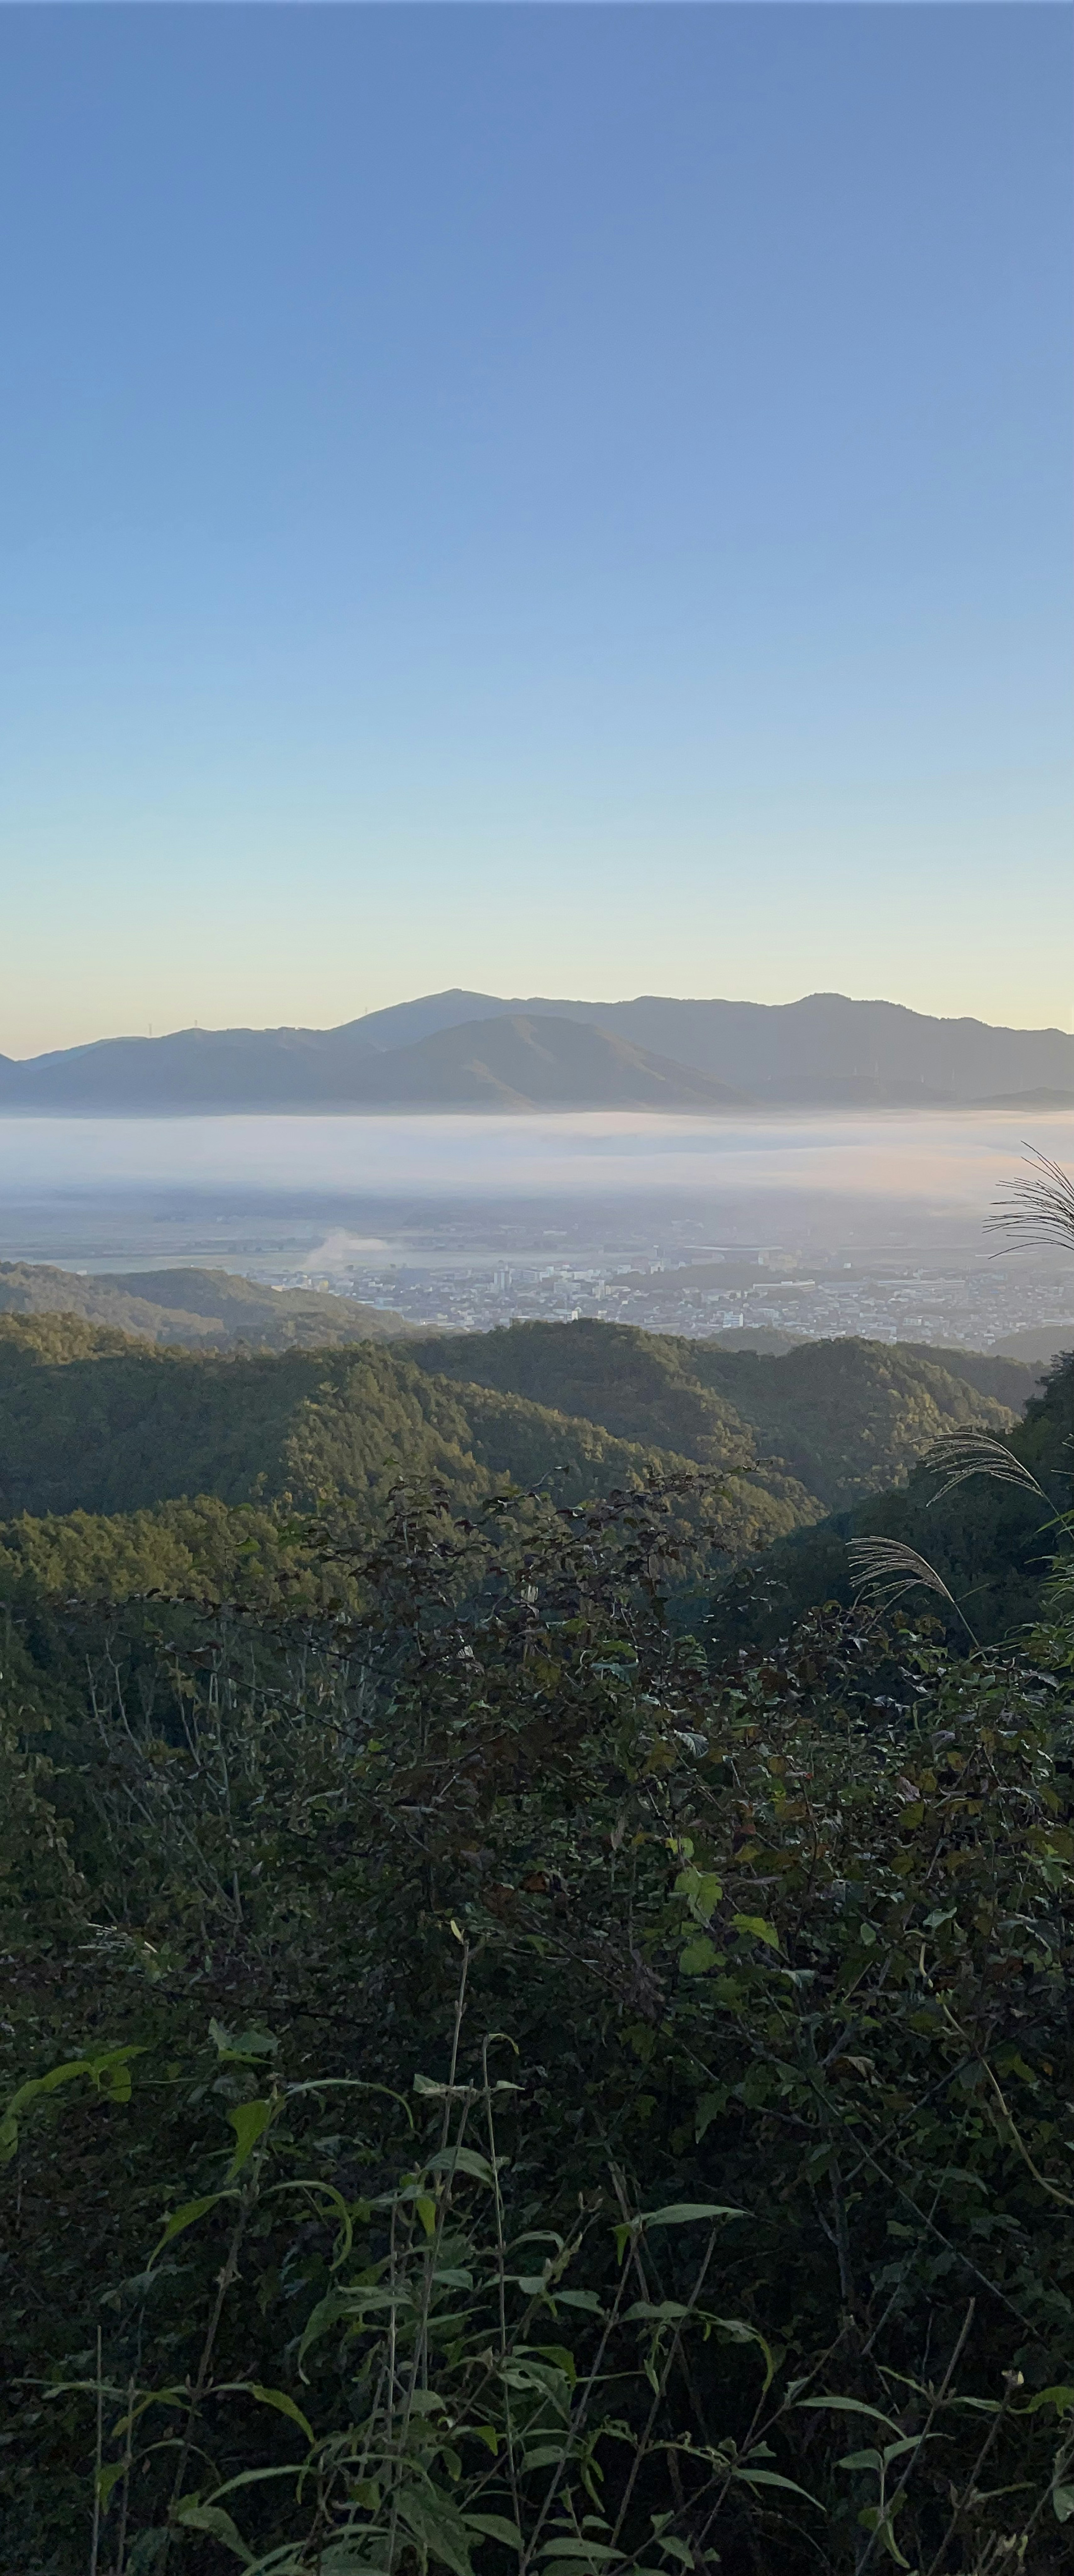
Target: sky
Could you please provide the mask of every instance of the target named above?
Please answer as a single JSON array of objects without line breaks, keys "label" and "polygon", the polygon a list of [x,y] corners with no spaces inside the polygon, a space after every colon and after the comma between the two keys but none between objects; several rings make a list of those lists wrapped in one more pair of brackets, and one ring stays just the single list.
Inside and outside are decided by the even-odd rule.
[{"label": "sky", "polygon": [[422,7],[0,7],[0,837],[0,1050],[13,1056],[147,1027],[332,1023],[443,986],[606,998],[647,991],[784,1001],[821,988],[1015,1024],[1074,1026],[1071,704],[1071,10],[1055,5]]}]

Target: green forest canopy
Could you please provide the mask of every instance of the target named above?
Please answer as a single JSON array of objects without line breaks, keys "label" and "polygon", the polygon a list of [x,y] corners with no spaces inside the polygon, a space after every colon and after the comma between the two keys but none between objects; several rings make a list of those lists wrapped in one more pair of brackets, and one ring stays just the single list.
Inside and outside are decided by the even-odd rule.
[{"label": "green forest canopy", "polygon": [[[461,1506],[495,1485],[543,1486],[567,1503],[694,1465],[722,1479],[715,1527],[735,1561],[900,1481],[941,1432],[975,1423],[1002,1433],[1016,1419],[1008,1405],[934,1357],[856,1341],[801,1346],[783,1357],[725,1353],[702,1344],[606,1324],[520,1325],[501,1332],[274,1352],[193,1352],[139,1340],[106,1326],[51,1313],[0,1316],[0,1394],[6,1431],[0,1463],[0,1507],[12,1546],[60,1569],[67,1515],[141,1516],[137,1563],[153,1553],[147,1514],[204,1496],[225,1507],[342,1504],[377,1510],[397,1477],[440,1482]],[[25,1518],[51,1522],[44,1556]],[[166,1554],[177,1545],[174,1513]]]},{"label": "green forest canopy", "polygon": [[0,1314],[70,1314],[150,1341],[195,1348],[233,1348],[240,1345],[272,1349],[408,1336],[414,1330],[400,1315],[327,1291],[278,1289],[227,1271],[180,1267],[146,1272],[89,1275],[67,1272],[48,1264],[0,1262]]}]

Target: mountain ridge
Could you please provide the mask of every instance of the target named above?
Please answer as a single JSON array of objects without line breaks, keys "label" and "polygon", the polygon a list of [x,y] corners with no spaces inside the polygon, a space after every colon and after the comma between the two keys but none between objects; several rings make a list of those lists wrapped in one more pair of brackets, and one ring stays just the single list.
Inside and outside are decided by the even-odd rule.
[{"label": "mountain ridge", "polygon": [[[0,1110],[126,1114],[457,1107],[880,1108],[1062,1108],[1074,1099],[1074,1036],[1058,1029],[1014,1030],[967,1017],[939,1019],[896,1004],[821,993],[780,1005],[644,996],[613,1003],[500,998],[458,988],[400,1003],[330,1029],[180,1030],[159,1038],[120,1036],[21,1060],[0,1055]],[[587,1056],[570,1033],[581,1025],[591,1033]]]},{"label": "mountain ridge", "polygon": [[50,1264],[0,1262],[0,1317],[65,1316],[164,1346],[206,1351],[245,1347],[267,1351],[414,1338],[419,1329],[396,1313],[323,1291],[275,1289],[234,1273],[202,1268],[87,1274],[69,1272]]},{"label": "mountain ridge", "polygon": [[[780,1358],[728,1353],[689,1340],[596,1321],[518,1324],[488,1333],[323,1343],[317,1334],[279,1349],[169,1344],[50,1307],[48,1311],[0,1313],[0,1398],[6,1433],[0,1464],[0,1522],[43,1514],[137,1512],[200,1495],[230,1506],[274,1498],[314,1510],[332,1498],[383,1502],[402,1473],[421,1487],[445,1481],[459,1500],[477,1504],[491,1474],[574,1502],[645,1478],[651,1466],[673,1478],[692,1466],[717,1474],[722,1535],[739,1557],[904,1479],[936,1436],[970,1424],[1003,1433],[1017,1414],[988,1390],[931,1354],[911,1354],[855,1338],[804,1346]],[[190,1292],[194,1311],[219,1301],[219,1281],[203,1272]]]}]

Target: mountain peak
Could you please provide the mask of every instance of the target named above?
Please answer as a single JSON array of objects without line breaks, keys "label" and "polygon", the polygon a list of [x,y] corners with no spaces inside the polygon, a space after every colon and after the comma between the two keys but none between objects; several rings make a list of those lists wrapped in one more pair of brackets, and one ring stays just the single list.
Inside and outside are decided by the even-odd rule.
[{"label": "mountain peak", "polygon": [[376,1011],[331,1029],[186,1029],[158,1038],[128,1036],[98,1041],[20,1062],[0,1055],[0,1110],[97,1114],[166,1114],[247,1110],[361,1110],[387,1107],[732,1109],[752,1102],[801,1107],[1044,1105],[1074,1095],[1074,1037],[1057,1029],[1011,1030],[970,1018],[940,1019],[891,1003],[818,992],[784,1004],[641,996],[620,1003],[498,998],[456,987]]}]

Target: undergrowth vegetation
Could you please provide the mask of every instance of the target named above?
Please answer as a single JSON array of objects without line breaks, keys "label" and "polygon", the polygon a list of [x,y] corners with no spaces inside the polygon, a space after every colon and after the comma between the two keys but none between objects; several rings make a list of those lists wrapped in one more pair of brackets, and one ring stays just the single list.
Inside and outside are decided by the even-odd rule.
[{"label": "undergrowth vegetation", "polygon": [[911,2569],[919,2576],[1059,2575],[1074,2526],[1073,1649],[1061,1575],[1046,1623],[1016,1648],[960,1650],[910,1611],[815,1610],[779,1648],[726,1654],[683,1588],[677,1551],[720,1506],[704,1471],[687,1469],[584,1506],[503,1492],[461,1517],[449,1491],[400,1485],[368,1534],[340,1506],[315,1522],[251,1513],[245,1564],[224,1598],[63,1599],[28,1566],[9,1595],[0,1762],[0,1932],[5,1958],[3,2565],[30,2576],[143,2576],[160,2569],[529,2575]]}]

